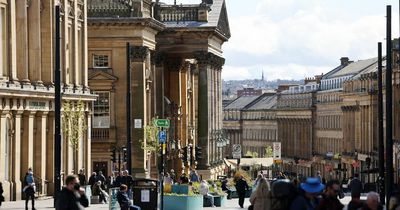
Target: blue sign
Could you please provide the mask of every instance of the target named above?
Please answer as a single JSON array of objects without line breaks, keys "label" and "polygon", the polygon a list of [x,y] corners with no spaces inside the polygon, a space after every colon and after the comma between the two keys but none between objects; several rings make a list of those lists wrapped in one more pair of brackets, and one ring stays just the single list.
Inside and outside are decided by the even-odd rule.
[{"label": "blue sign", "polygon": [[159,143],[164,144],[166,141],[166,132],[164,131],[159,131],[158,135],[159,139]]}]

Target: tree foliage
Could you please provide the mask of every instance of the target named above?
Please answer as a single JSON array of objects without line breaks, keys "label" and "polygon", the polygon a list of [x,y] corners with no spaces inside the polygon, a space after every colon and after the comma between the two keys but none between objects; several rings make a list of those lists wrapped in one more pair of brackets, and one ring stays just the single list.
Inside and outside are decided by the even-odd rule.
[{"label": "tree foliage", "polygon": [[145,143],[142,139],[141,142],[142,149],[146,151],[147,152],[156,152],[159,150],[158,135],[159,130],[156,126],[149,124],[151,125],[144,126],[144,136],[146,140],[146,142]]},{"label": "tree foliage", "polygon": [[71,147],[78,151],[80,140],[87,129],[87,126],[85,112],[85,106],[84,102],[80,100],[76,101],[65,100],[62,104],[63,111],[62,114],[63,115],[62,120],[62,130],[64,137],[70,141]]}]

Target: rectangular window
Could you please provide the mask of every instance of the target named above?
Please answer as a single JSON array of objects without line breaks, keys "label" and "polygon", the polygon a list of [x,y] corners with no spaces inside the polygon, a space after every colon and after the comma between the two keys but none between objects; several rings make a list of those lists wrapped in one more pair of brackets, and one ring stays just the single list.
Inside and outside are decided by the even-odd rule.
[{"label": "rectangular window", "polygon": [[109,66],[109,57],[108,55],[100,54],[93,54],[93,67],[96,68],[108,68]]},{"label": "rectangular window", "polygon": [[99,96],[97,100],[94,102],[93,113],[93,128],[110,128],[110,92],[93,92]]},{"label": "rectangular window", "polygon": [[7,27],[6,9],[5,5],[0,5],[0,62],[0,81],[3,77],[7,77],[8,75],[8,71],[7,64],[8,66],[7,47]]}]

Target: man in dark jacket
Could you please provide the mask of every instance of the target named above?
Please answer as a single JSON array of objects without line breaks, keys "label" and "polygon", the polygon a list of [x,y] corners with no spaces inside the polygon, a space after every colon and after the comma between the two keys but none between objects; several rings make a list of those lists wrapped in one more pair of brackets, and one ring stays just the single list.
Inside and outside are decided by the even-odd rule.
[{"label": "man in dark jacket", "polygon": [[359,175],[357,172],[354,176],[354,177],[351,181],[349,185],[349,189],[351,190],[351,197],[357,198],[357,197],[359,198],[361,194],[362,190],[362,184],[360,180],[359,179]]},{"label": "man in dark jacket", "polygon": [[318,195],[324,190],[325,186],[326,185],[321,184],[318,178],[307,178],[305,183],[301,183],[300,186],[300,192],[293,201],[290,206],[290,210],[315,210],[319,203]]},{"label": "man in dark jacket", "polygon": [[84,173],[83,169],[80,169],[78,176],[79,178],[79,182],[81,186],[85,186],[86,184],[86,177]]},{"label": "man in dark jacket", "polygon": [[119,205],[121,209],[122,210],[141,210],[141,208],[137,206],[132,205],[130,199],[128,198],[127,191],[127,186],[125,184],[121,184],[120,189],[120,190],[117,194],[117,198]]},{"label": "man in dark jacket", "polygon": [[338,210],[343,209],[344,205],[339,201],[338,196],[340,192],[340,185],[339,181],[335,180],[332,180],[327,182],[325,191],[324,192],[322,195],[323,198],[322,199],[316,209],[317,210]]},{"label": "man in dark jacket", "polygon": [[56,205],[56,210],[83,210],[84,208],[89,206],[89,202],[82,188],[80,188],[79,181],[78,177],[75,175],[68,175],[65,182],[66,184],[58,195]]},{"label": "man in dark jacket", "polygon": [[249,188],[249,187],[246,181],[245,181],[243,176],[239,176],[241,177],[236,181],[236,185],[235,186],[239,199],[239,205],[242,209],[243,208],[244,200],[245,200],[246,190],[250,189]]},{"label": "man in dark jacket", "polygon": [[89,178],[88,184],[92,187],[96,182],[97,180],[97,176],[96,172],[92,172],[92,174]]}]

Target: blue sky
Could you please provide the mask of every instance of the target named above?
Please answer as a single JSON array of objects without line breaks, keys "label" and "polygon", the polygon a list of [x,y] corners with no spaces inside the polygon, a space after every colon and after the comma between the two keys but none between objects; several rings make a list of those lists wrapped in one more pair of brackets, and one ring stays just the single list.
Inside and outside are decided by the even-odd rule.
[{"label": "blue sky", "polygon": [[[223,79],[232,80],[260,78],[263,70],[267,80],[282,79],[300,79],[327,72],[339,64],[340,57],[348,57],[352,60],[358,60],[376,57],[377,42],[385,42],[386,26],[386,5],[392,5],[392,37],[399,37],[399,0],[393,0],[226,0],[232,37],[223,47],[226,61],[223,71]],[[176,0],[177,4],[184,3],[198,3],[202,0]],[[163,0],[167,3],[173,3],[173,0]]]}]

